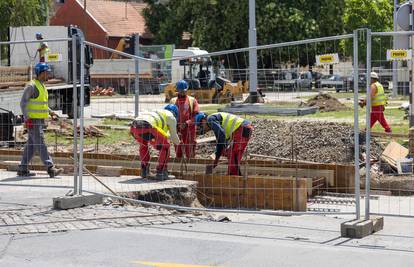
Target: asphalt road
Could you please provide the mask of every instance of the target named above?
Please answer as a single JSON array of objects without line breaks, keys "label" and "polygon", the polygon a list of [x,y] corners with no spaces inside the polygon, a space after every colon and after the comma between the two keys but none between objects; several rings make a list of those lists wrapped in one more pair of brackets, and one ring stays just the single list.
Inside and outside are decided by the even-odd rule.
[{"label": "asphalt road", "polygon": [[[105,229],[89,231],[76,231],[54,234],[0,236],[0,266],[153,266],[168,267],[203,266],[316,266],[320,267],[343,266],[411,266],[414,261],[413,236],[404,238],[391,236],[377,235],[361,240],[352,240],[338,237],[338,231],[329,226],[333,219],[325,220],[325,229],[320,229],[319,225],[309,228],[297,218],[293,221],[274,218],[273,223],[252,219],[238,223],[203,222],[190,224],[178,224],[119,229]],[[406,249],[402,248],[400,242],[406,243]],[[322,223],[323,219],[313,219]]]}]

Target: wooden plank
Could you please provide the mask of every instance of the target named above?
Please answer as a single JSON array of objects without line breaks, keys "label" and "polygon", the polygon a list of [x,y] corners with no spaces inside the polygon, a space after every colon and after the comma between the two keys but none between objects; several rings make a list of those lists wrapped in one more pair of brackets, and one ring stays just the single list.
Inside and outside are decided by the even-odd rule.
[{"label": "wooden plank", "polygon": [[392,166],[392,167],[397,168],[397,161],[406,158],[409,152],[409,150],[401,145],[394,141],[392,141],[387,145],[385,149],[381,155],[381,159],[382,159]]}]

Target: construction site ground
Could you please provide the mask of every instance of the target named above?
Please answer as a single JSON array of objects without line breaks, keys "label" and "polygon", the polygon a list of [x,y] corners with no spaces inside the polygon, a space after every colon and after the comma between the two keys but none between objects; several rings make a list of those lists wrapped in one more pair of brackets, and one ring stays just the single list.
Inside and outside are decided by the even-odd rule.
[{"label": "construction site ground", "polygon": [[349,220],[352,216],[342,215],[320,216],[313,215],[299,216],[270,216],[224,213],[180,213],[147,207],[118,206],[110,203],[66,211],[52,210],[51,201],[53,197],[64,195],[70,188],[71,177],[65,176],[60,179],[47,179],[39,172],[39,178],[22,181],[16,180],[15,173],[0,171],[0,252],[0,266],[65,266],[69,265],[82,266],[164,266],[160,264],[185,264],[189,266],[274,266],[280,261],[285,266],[332,266],[332,261],[337,266],[411,266],[414,259],[414,235],[412,219],[386,217],[384,230],[363,239],[340,238],[340,223]]}]

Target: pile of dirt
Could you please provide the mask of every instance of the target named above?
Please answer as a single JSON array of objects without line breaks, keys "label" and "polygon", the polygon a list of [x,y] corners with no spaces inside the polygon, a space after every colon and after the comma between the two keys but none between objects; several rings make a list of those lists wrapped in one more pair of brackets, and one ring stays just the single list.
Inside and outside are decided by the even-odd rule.
[{"label": "pile of dirt", "polygon": [[319,94],[314,97],[313,97],[307,101],[304,105],[304,106],[311,107],[317,106],[321,112],[328,112],[335,111],[348,110],[348,108],[337,99],[329,94],[323,93],[319,93]]},{"label": "pile of dirt", "polygon": [[[301,121],[289,122],[265,119],[257,119],[252,122],[255,128],[247,149],[247,154],[257,154],[291,159],[293,154],[294,159],[325,163],[350,163],[354,161],[354,140],[353,127],[345,124],[324,122],[309,122]],[[201,157],[205,157],[214,152],[215,144],[202,144],[197,146],[197,154]],[[370,142],[372,146],[371,151],[372,158],[378,158],[382,152],[381,146],[374,139]],[[360,158],[363,159],[364,149],[365,146],[361,146],[360,153]]]}]

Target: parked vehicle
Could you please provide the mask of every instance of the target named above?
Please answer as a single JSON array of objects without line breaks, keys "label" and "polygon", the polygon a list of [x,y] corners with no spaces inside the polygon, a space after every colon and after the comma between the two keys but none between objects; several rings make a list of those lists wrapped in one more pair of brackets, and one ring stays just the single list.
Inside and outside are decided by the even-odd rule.
[{"label": "parked vehicle", "polygon": [[283,90],[311,90],[312,88],[312,81],[313,81],[311,72],[307,71],[299,74],[297,72],[291,71],[282,71],[275,75],[275,79],[273,83],[273,87],[274,89]]},{"label": "parked vehicle", "polygon": [[342,90],[348,91],[347,80],[347,78],[338,74],[329,74],[327,75],[323,75],[320,79],[316,81],[315,86],[317,89],[330,88],[334,88],[336,92],[340,92]]}]

